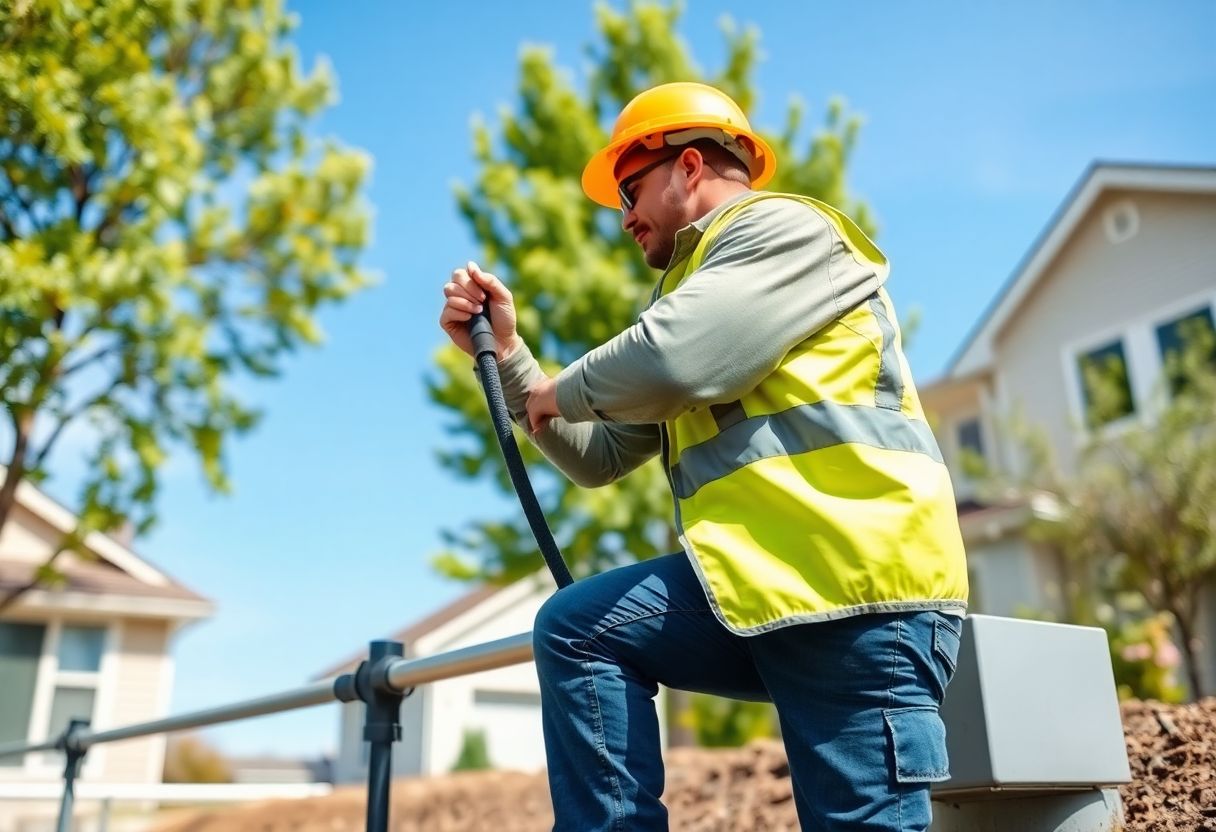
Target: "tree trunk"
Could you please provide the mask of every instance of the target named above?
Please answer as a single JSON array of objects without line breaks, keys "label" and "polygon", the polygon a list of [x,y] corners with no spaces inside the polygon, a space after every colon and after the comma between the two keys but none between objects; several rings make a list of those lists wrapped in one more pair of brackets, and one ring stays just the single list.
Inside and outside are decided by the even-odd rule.
[{"label": "tree trunk", "polygon": [[13,425],[15,434],[13,454],[5,472],[4,482],[0,487],[0,533],[1,535],[15,503],[17,489],[26,472],[25,468],[28,454],[30,434],[32,432],[33,416],[32,411],[26,411],[19,414],[13,413]]},{"label": "tree trunk", "polygon": [[41,572],[51,566],[65,550],[60,548],[46,560],[35,573],[35,577],[25,584],[10,590],[0,598],[0,616],[16,603],[19,599],[28,592],[38,588],[42,583]]},{"label": "tree trunk", "polygon": [[1204,693],[1202,682],[1201,661],[1194,637],[1194,623],[1189,616],[1170,610],[1174,617],[1180,636],[1182,651],[1185,660],[1187,676],[1192,700],[1197,700],[1203,697]]},{"label": "tree trunk", "polygon": [[[25,475],[29,446],[29,441],[33,423],[33,410],[27,410],[13,413],[13,425],[15,433],[14,446],[12,456],[5,472],[4,482],[0,487],[0,538],[4,529],[15,505],[18,486]],[[28,584],[9,591],[0,597],[0,615],[9,608],[24,594],[37,586],[39,580],[35,579]]]}]

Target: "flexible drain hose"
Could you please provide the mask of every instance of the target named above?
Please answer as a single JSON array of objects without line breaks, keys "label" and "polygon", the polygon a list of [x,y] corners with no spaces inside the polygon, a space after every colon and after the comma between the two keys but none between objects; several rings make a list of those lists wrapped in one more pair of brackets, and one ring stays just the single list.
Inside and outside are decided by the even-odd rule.
[{"label": "flexible drain hose", "polygon": [[573,579],[548,526],[529,479],[512,430],[512,424],[503,394],[496,361],[496,347],[488,312],[484,307],[482,312],[474,316],[470,323],[470,332],[477,366],[499,443],[513,484],[541,553],[559,588],[572,584]]}]

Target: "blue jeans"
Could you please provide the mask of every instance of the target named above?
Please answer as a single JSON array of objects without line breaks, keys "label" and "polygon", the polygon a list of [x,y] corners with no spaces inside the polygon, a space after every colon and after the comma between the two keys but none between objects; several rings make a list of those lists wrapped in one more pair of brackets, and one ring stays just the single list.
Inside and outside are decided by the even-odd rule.
[{"label": "blue jeans", "polygon": [[535,659],[541,686],[544,735],[556,830],[667,830],[667,812],[660,800],[665,782],[654,698],[659,685],[775,704],[789,760],[796,806],[803,830],[926,830],[930,821],[929,783],[948,778],[944,726],[937,712],[957,658],[961,618],[934,612],[872,614],[782,628],[763,635],[740,637],[719,623],[685,554],[675,554],[623,567],[578,582],[555,593],[538,612],[534,632]]}]

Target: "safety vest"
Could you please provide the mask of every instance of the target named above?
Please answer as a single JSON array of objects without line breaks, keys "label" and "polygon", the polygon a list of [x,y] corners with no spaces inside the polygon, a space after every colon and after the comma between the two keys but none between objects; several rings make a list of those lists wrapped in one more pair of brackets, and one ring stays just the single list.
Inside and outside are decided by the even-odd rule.
[{"label": "safety vest", "polygon": [[[903,353],[895,314],[886,292],[880,288],[867,300],[794,347],[759,385],[739,399],[689,410],[662,425],[662,456],[674,497],[677,529],[719,619],[736,634],[756,634],[790,624],[834,619],[863,613],[965,608],[968,591],[965,557],[949,473],[924,415]],[[887,258],[847,216],[826,204],[807,197],[761,192],[740,200],[715,217],[689,256],[666,272],[655,292],[656,298],[676,290],[685,279],[694,279],[705,253],[730,222],[764,198],[795,199],[816,211],[832,226],[851,255],[886,276]]]}]

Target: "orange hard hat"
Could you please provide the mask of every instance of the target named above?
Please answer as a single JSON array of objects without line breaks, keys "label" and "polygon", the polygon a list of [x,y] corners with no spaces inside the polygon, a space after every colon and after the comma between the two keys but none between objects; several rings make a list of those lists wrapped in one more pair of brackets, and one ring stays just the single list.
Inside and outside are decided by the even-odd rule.
[{"label": "orange hard hat", "polygon": [[730,97],[716,88],[694,82],[676,82],[656,86],[639,94],[626,105],[616,120],[609,143],[589,160],[582,174],[582,186],[587,196],[600,205],[612,208],[620,207],[614,168],[625,153],[639,145],[652,149],[686,144],[701,138],[712,138],[747,164],[752,186],[758,188],[767,183],[776,171],[776,160],[772,148],[753,131],[744,113]]}]

